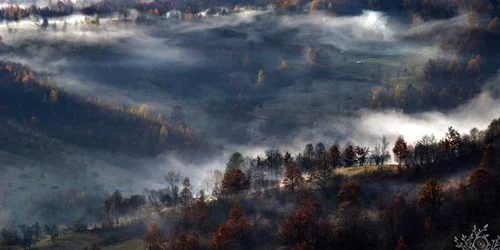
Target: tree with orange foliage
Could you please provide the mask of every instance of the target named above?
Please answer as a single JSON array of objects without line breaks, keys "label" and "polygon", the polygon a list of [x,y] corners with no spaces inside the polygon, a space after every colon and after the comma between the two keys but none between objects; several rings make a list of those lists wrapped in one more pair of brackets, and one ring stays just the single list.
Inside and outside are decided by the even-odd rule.
[{"label": "tree with orange foliage", "polygon": [[344,227],[347,231],[352,233],[355,232],[357,226],[360,219],[363,195],[363,191],[361,187],[357,183],[353,181],[343,182],[339,191],[337,195],[338,210]]},{"label": "tree with orange foliage", "polygon": [[248,189],[250,184],[249,180],[246,177],[242,171],[243,170],[237,169],[233,169],[226,171],[223,177],[222,182],[222,191],[227,194],[238,194]]},{"label": "tree with orange foliage", "polygon": [[146,235],[144,239],[144,240],[148,245],[150,250],[156,249],[160,249],[160,245],[165,242],[165,238],[161,230],[156,223],[153,222],[149,227]]},{"label": "tree with orange foliage", "polygon": [[489,144],[483,154],[483,157],[480,164],[479,165],[480,168],[484,168],[490,170],[497,170],[498,166],[497,160],[496,159],[497,157],[497,153],[495,147],[491,144]]},{"label": "tree with orange foliage", "polygon": [[479,74],[481,71],[481,67],[482,61],[480,56],[478,54],[475,58],[470,60],[467,65],[467,70],[475,74]]},{"label": "tree with orange foliage", "polygon": [[487,27],[487,29],[493,31],[498,29],[498,17],[494,17],[496,18],[493,18],[490,22]]},{"label": "tree with orange foliage", "polygon": [[339,204],[343,203],[348,202],[353,206],[357,206],[358,207],[362,205],[362,199],[364,194],[362,188],[354,181],[350,181],[346,182],[343,182],[339,191],[337,194],[337,199]]},{"label": "tree with orange foliage", "polygon": [[417,205],[419,209],[431,217],[435,216],[439,213],[441,206],[441,202],[443,194],[442,193],[442,187],[435,178],[429,178],[425,183],[419,193],[418,198]]},{"label": "tree with orange foliage", "polygon": [[290,248],[294,247],[298,247],[299,245],[303,245],[303,247],[314,246],[314,239],[317,233],[318,224],[317,217],[317,211],[315,202],[309,198],[305,198],[300,201],[300,206],[297,210],[294,216],[289,217],[282,222],[278,230],[278,237],[283,244]]},{"label": "tree with orange foliage", "polygon": [[245,216],[242,205],[238,202],[236,202],[229,212],[229,219],[223,224],[219,228],[213,237],[213,247],[216,249],[251,249],[253,244],[253,230],[252,226],[249,222]]},{"label": "tree with orange foliage", "polygon": [[492,176],[487,169],[483,168],[477,168],[470,174],[468,182],[468,186],[471,191],[471,200],[473,204],[474,204],[472,208],[473,210],[472,214],[476,217],[481,221],[488,217],[495,209],[498,200],[495,187],[497,183],[493,180]]},{"label": "tree with orange foliage", "polygon": [[200,240],[198,235],[194,233],[177,233],[177,231],[173,230],[171,231],[175,233],[171,237],[171,239],[168,245],[168,249],[171,250],[197,250],[202,249],[201,246]]},{"label": "tree with orange foliage", "polygon": [[320,3],[320,0],[313,0],[310,4],[310,9],[313,10],[317,10],[318,7]]},{"label": "tree with orange foliage", "polygon": [[402,162],[407,158],[409,153],[407,144],[403,137],[404,136],[398,136],[398,137],[395,143],[393,150],[394,155],[398,163],[398,167],[401,167]]},{"label": "tree with orange foliage", "polygon": [[317,178],[319,186],[324,189],[328,187],[334,174],[333,169],[334,171],[334,168],[332,164],[332,159],[331,154],[325,151],[320,153],[316,169],[317,171]]},{"label": "tree with orange foliage", "polygon": [[491,182],[491,178],[489,173],[487,169],[483,168],[477,168],[470,174],[468,182],[468,187],[472,190],[472,194],[474,199],[480,200],[485,197],[489,190]]},{"label": "tree with orange foliage", "polygon": [[283,178],[282,184],[284,185],[284,189],[288,191],[295,192],[295,188],[303,184],[304,179],[302,175],[302,174],[298,168],[296,163],[292,163],[287,167],[286,168],[284,175],[284,180]]},{"label": "tree with orange foliage", "polygon": [[205,202],[205,200],[201,197],[189,207],[188,212],[191,222],[196,228],[202,232],[206,232],[209,228],[211,223],[209,209]]}]

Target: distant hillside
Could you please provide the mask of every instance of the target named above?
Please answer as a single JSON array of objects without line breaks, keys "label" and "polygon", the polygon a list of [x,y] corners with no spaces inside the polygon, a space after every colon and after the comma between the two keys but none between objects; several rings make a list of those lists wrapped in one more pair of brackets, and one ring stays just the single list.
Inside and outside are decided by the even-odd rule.
[{"label": "distant hillside", "polygon": [[[128,108],[112,104],[99,99],[85,99],[76,95],[65,89],[56,88],[52,81],[38,76],[32,70],[21,65],[1,62],[0,67],[0,115],[14,119],[30,126],[35,131],[39,131],[59,140],[81,146],[118,151],[148,156],[155,155],[165,150],[184,152],[188,151],[192,153],[200,150],[207,146],[200,132],[187,127],[182,121],[171,125],[162,118],[160,114],[154,116],[150,113],[147,104],[137,108],[132,107]],[[12,138],[2,138],[2,140],[12,140]]]}]

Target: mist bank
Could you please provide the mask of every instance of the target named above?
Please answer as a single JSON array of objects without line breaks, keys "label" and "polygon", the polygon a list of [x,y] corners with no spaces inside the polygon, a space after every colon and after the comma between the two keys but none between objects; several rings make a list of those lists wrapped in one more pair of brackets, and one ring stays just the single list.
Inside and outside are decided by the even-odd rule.
[{"label": "mist bank", "polygon": [[[398,34],[405,33],[408,27],[380,12],[366,11],[359,16],[337,17],[321,12],[314,12],[303,14],[281,15],[273,9],[261,10],[243,10],[225,15],[200,15],[191,22],[180,20],[171,13],[153,20],[151,25],[119,20],[115,17],[101,17],[98,26],[86,23],[84,15],[78,14],[69,17],[49,19],[49,28],[42,32],[30,19],[0,27],[0,32],[6,45],[14,47],[14,51],[3,55],[3,59],[22,63],[50,76],[59,87],[68,89],[81,96],[104,99],[128,108],[147,104],[153,112],[160,112],[166,118],[174,105],[182,105],[189,125],[202,129],[208,134],[217,137],[238,137],[238,133],[259,122],[259,106],[265,107],[282,96],[306,95],[311,98],[318,93],[326,93],[326,89],[315,89],[310,94],[301,87],[323,82],[328,91],[341,93],[332,88],[343,88],[344,95],[355,96],[368,96],[373,87],[369,77],[376,69],[376,63],[366,67],[366,77],[354,78],[352,71],[356,71],[356,61],[365,58],[387,57],[396,61],[403,57],[409,57],[416,62],[425,60],[426,56],[433,53],[432,43],[422,45],[402,40]],[[345,101],[355,104],[346,111],[355,113],[359,107],[366,106],[364,98],[357,98]],[[259,69],[265,73],[265,81],[262,87],[255,86]],[[307,53],[312,49],[318,52],[318,62],[312,63]],[[284,60],[291,69],[285,74],[278,71],[280,65]],[[238,129],[225,135],[224,130],[232,130],[223,125],[232,123]],[[330,110],[317,109],[315,115],[329,115]],[[227,107],[240,103],[233,113],[227,112]],[[343,57],[348,57],[342,68],[336,69]],[[239,142],[247,141],[251,136],[243,135]],[[286,129],[292,131],[300,130],[300,125]],[[221,114],[216,115],[212,107],[216,107]],[[392,63],[387,70],[396,70]],[[285,111],[287,115],[293,116],[293,111]],[[348,79],[345,83],[334,79]]]}]

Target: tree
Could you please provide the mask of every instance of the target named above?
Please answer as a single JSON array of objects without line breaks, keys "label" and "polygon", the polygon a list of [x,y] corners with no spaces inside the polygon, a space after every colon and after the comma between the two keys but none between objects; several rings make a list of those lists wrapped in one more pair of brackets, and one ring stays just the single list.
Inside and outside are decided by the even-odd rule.
[{"label": "tree", "polygon": [[432,218],[436,218],[440,211],[443,193],[442,195],[442,187],[435,178],[429,178],[425,183],[419,193],[417,203],[418,208],[423,212]]},{"label": "tree", "polygon": [[250,184],[248,180],[240,169],[231,169],[233,170],[226,171],[223,177],[222,182],[222,189],[224,193],[229,194],[238,194],[248,189]]},{"label": "tree", "polygon": [[336,144],[331,145],[328,152],[329,152],[332,162],[333,169],[334,168],[338,168],[336,167],[342,166],[342,157],[339,145],[335,143]]},{"label": "tree", "polygon": [[495,207],[494,205],[498,199],[495,196],[495,190],[493,181],[487,169],[483,168],[477,168],[470,174],[468,182],[468,187],[471,191],[471,199],[474,205],[472,208],[474,217],[480,220],[487,218],[490,213],[494,211]]},{"label": "tree", "polygon": [[315,153],[313,145],[309,143],[310,144],[306,144],[305,149],[304,149],[302,154],[299,154],[299,156],[297,156],[297,164],[298,162],[300,168],[305,171],[310,171],[310,170],[315,164]]},{"label": "tree", "polygon": [[475,58],[470,60],[467,65],[467,70],[472,73],[475,74],[479,74],[481,71],[481,67],[482,61],[480,56],[478,54]]},{"label": "tree", "polygon": [[213,245],[215,249],[252,249],[253,243],[253,229],[251,225],[245,216],[242,206],[240,202],[236,202],[229,212],[229,219],[225,223],[220,226],[216,232],[213,237]]},{"label": "tree", "polygon": [[180,193],[180,199],[181,203],[183,206],[187,206],[191,201],[193,198],[193,196],[191,190],[191,186],[190,181],[188,177],[185,177],[183,183],[183,188]]},{"label": "tree", "polygon": [[227,170],[236,169],[242,169],[242,167],[245,161],[242,154],[238,152],[234,152],[230,157],[228,162],[226,166],[226,172]]},{"label": "tree", "polygon": [[266,156],[266,160],[265,160],[268,170],[274,175],[275,179],[277,179],[279,174],[280,174],[284,159],[284,158],[282,154],[279,149],[270,149],[265,152]]},{"label": "tree", "polygon": [[355,152],[357,156],[357,160],[360,166],[363,166],[365,163],[368,155],[370,151],[368,147],[366,147],[356,146],[355,151]]},{"label": "tree", "polygon": [[[168,247],[169,250],[197,250],[201,249],[201,245],[200,240],[198,235],[194,233],[180,233],[180,234],[172,236],[169,244]],[[172,230],[173,233],[176,230]]]},{"label": "tree", "polygon": [[389,242],[395,241],[398,234],[402,233],[407,225],[405,224],[407,215],[407,206],[406,201],[402,193],[398,193],[395,198],[391,203],[387,204],[381,203],[380,200],[377,203],[377,207],[379,211],[379,215],[381,220],[385,226],[385,230],[386,230]]},{"label": "tree", "polygon": [[31,246],[34,242],[34,231],[32,227],[24,225],[22,225],[21,228],[23,235],[22,241],[24,249],[31,249]]},{"label": "tree", "polygon": [[286,168],[290,166],[295,163],[293,156],[291,156],[290,152],[287,151],[284,156],[284,161],[283,159],[284,165],[285,169]]},{"label": "tree", "polygon": [[402,163],[408,156],[409,151],[408,150],[408,146],[406,142],[403,137],[404,136],[398,136],[394,146],[393,151],[395,157],[398,162],[398,166],[400,167]]},{"label": "tree", "polygon": [[385,161],[391,160],[390,159],[391,157],[389,151],[388,152],[389,143],[387,138],[384,134],[381,139],[381,154],[382,152],[381,159],[381,164],[384,165]]},{"label": "tree", "polygon": [[456,130],[449,126],[448,131],[445,136],[446,140],[450,143],[450,153],[449,151],[450,157],[451,159],[458,158],[456,157],[460,156],[461,150],[461,142],[462,142],[460,134]]},{"label": "tree", "polygon": [[165,240],[164,236],[161,230],[155,222],[152,222],[149,227],[146,235],[144,239],[144,240],[149,247],[150,250],[153,250],[160,249],[160,246]]},{"label": "tree", "polygon": [[189,216],[191,220],[191,221],[196,227],[198,229],[202,232],[206,232],[209,228],[211,223],[210,218],[210,212],[208,207],[203,197],[199,197],[189,208]]},{"label": "tree", "polygon": [[[317,246],[317,249],[321,249],[321,240],[325,241],[327,237],[322,237],[324,233],[328,233],[331,229],[329,228],[322,228],[322,224],[318,219],[316,203],[310,198],[304,198],[300,200],[300,205],[293,216],[286,218],[280,225],[278,231],[278,239],[289,249],[310,249],[311,246]],[[307,248],[297,248],[298,245],[303,245]]]},{"label": "tree", "polygon": [[11,229],[3,228],[4,229],[0,230],[0,237],[5,245],[7,246],[7,249],[10,249],[10,246],[15,245],[19,240],[19,236],[16,230],[15,229]]},{"label": "tree", "polygon": [[319,180],[319,175],[317,169],[314,167],[313,167],[310,172],[308,178],[307,176],[307,180],[306,180],[309,184],[310,185],[310,189],[312,189],[312,185]]},{"label": "tree", "polygon": [[107,216],[107,220],[108,224],[110,222],[112,223],[111,219],[111,215],[110,211],[111,213],[112,201],[110,199],[106,199],[104,203],[104,204],[106,210]]},{"label": "tree", "polygon": [[260,84],[262,84],[264,81],[264,72],[262,69],[258,71],[257,79],[257,83]]},{"label": "tree", "polygon": [[123,212],[124,204],[124,200],[123,196],[120,191],[116,190],[115,191],[109,200],[111,201],[111,206],[113,213],[115,217],[115,223],[118,224],[119,224],[119,217]]},{"label": "tree", "polygon": [[323,143],[320,142],[316,144],[314,148],[315,154],[314,153],[315,158],[319,158],[319,155],[324,152],[326,151],[325,147]]},{"label": "tree", "polygon": [[354,165],[356,161],[356,154],[355,149],[353,145],[349,143],[347,143],[342,154],[345,166],[348,167]]},{"label": "tree", "polygon": [[313,158],[314,158],[315,152],[313,145],[310,143],[308,143],[308,145],[307,143],[303,152],[304,157]]},{"label": "tree", "polygon": [[493,18],[490,22],[487,27],[488,30],[494,31],[498,29],[499,28],[498,23],[498,17],[494,17],[496,18]]},{"label": "tree", "polygon": [[57,225],[54,224],[50,226],[50,225],[45,224],[44,226],[46,234],[48,234],[49,235],[51,240],[54,246],[56,244],[56,240],[59,235],[59,231]]},{"label": "tree", "polygon": [[257,158],[252,161],[251,165],[253,173],[251,181],[252,181],[252,186],[259,195],[261,191],[266,189],[268,186],[269,182],[266,177],[265,168],[265,160],[262,160],[260,156],[257,157]]},{"label": "tree", "polygon": [[165,124],[163,124],[160,129],[160,143],[164,143],[166,138],[168,134],[168,132],[167,128]]},{"label": "tree", "polygon": [[484,168],[490,170],[498,170],[498,164],[496,159],[497,157],[497,153],[495,147],[491,144],[489,144],[484,151],[482,159],[479,165],[480,168]]},{"label": "tree", "polygon": [[302,176],[302,174],[295,163],[289,165],[286,169],[284,176],[283,183],[282,181],[285,190],[289,191],[294,192],[296,187],[300,186],[303,183],[304,179]]},{"label": "tree", "polygon": [[473,196],[473,197],[477,199],[485,196],[485,195],[488,191],[490,187],[491,181],[490,175],[487,169],[483,168],[476,168],[470,175],[468,181],[468,187],[472,190]]},{"label": "tree", "polygon": [[353,181],[349,181],[347,182],[343,182],[339,191],[337,194],[337,200],[339,204],[347,202],[351,204],[349,205],[360,207],[362,204],[363,192],[362,188],[355,182]]},{"label": "tree", "polygon": [[42,235],[40,224],[37,222],[31,226],[33,230],[33,232],[34,236],[33,234],[35,240],[39,240]]},{"label": "tree", "polygon": [[334,170],[331,157],[329,153],[325,151],[320,154],[317,165],[316,169],[317,171],[317,181],[318,181],[321,188],[326,189],[329,185],[329,183],[334,174],[333,170]]},{"label": "tree", "polygon": [[173,203],[174,201],[174,207],[177,203],[178,199],[179,186],[178,185],[180,182],[181,178],[181,174],[180,172],[168,171],[165,177],[166,182],[170,189],[171,194],[172,192]]}]

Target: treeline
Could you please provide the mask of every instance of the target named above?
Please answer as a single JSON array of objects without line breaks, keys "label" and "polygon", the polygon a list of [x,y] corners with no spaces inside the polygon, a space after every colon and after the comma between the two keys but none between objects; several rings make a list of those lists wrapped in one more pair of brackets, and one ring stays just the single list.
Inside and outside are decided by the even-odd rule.
[{"label": "treeline", "polygon": [[[434,178],[429,178],[422,187],[415,198],[401,193],[392,198],[382,193],[377,193],[376,197],[368,196],[369,190],[365,190],[362,183],[351,181],[341,181],[330,197],[310,189],[299,190],[287,187],[284,192],[265,193],[263,198],[249,198],[237,192],[228,191],[229,195],[213,201],[206,201],[203,196],[196,200],[184,204],[175,212],[168,215],[169,234],[165,236],[158,225],[153,222],[144,238],[147,245],[153,249],[263,249],[281,247],[289,249],[455,249],[454,237],[471,232],[472,226],[476,224],[481,227],[497,217],[499,204],[496,179],[500,165],[492,145],[485,152],[479,167],[472,172],[466,182],[448,190]],[[290,174],[293,164],[287,168],[284,181],[288,186],[292,183],[301,184],[303,180],[300,174]],[[279,206],[289,206],[291,202],[295,208],[282,214],[284,209],[277,211]],[[488,228],[494,232],[500,230],[496,224]],[[225,212],[232,205],[229,213],[221,216],[221,207]]]},{"label": "treeline", "polygon": [[[472,130],[470,134],[461,135],[450,127],[446,136],[438,141],[431,136],[426,136],[411,146],[402,136],[392,143],[383,138],[373,150],[348,143],[342,147],[335,144],[327,149],[320,143],[306,146],[304,151],[294,157],[287,151],[284,155],[278,149],[269,149],[263,156],[252,159],[235,152],[229,159],[225,171],[209,171],[202,183],[202,190],[195,190],[189,179],[178,172],[168,172],[165,177],[166,185],[162,190],[145,190],[144,194],[125,197],[117,191],[104,201],[101,226],[93,230],[109,230],[116,226],[126,226],[127,217],[147,218],[154,213],[157,223],[151,224],[143,239],[150,249],[265,249],[281,247],[288,249],[408,249],[455,249],[454,236],[469,233],[473,224],[480,226],[495,220],[498,215],[500,195],[500,161],[497,149],[500,138],[500,119],[495,119],[485,131]],[[415,198],[411,189],[394,196],[373,185],[369,178],[357,180],[335,174],[335,168],[357,167],[364,164],[386,164],[391,151],[398,164],[400,172],[417,174],[426,180]],[[469,166],[478,165],[469,175],[465,183],[459,183],[445,188],[435,177],[439,172],[454,173],[461,166]],[[71,231],[87,230],[88,226],[79,221]],[[25,242],[17,235],[17,243],[12,243],[3,236],[4,245]],[[489,229],[496,233],[500,231],[498,225],[492,224]],[[4,230],[7,236],[25,231]],[[168,235],[163,234],[161,227],[170,229]],[[95,249],[99,248],[98,243],[88,243]],[[29,242],[30,229],[26,236]]]},{"label": "treeline", "polygon": [[[155,115],[151,114],[147,105],[142,105],[138,108],[131,107],[127,108],[106,102],[101,99],[86,99],[73,94],[69,90],[56,87],[50,78],[45,79],[37,76],[33,71],[18,64],[6,63],[0,63],[0,72],[2,76],[0,84],[2,115],[16,119],[35,129],[46,133],[54,138],[77,145],[147,155],[155,155],[163,150],[199,152],[208,148],[201,133],[186,126],[184,122],[181,107],[174,108],[172,115],[172,123],[168,123],[161,114]],[[9,136],[1,139],[9,141]]]},{"label": "treeline", "polygon": [[[393,198],[379,191],[367,190],[362,182],[349,181],[333,174],[333,165],[343,167],[363,164],[363,154],[355,157],[348,143],[341,151],[336,144],[328,150],[319,143],[315,146],[307,145],[305,150],[294,158],[288,153],[281,155],[278,150],[268,150],[264,158],[246,159],[237,152],[231,156],[224,172],[210,177],[216,199],[208,201],[202,192],[196,200],[192,197],[175,205],[163,215],[168,222],[169,232],[165,237],[160,227],[163,223],[152,223],[143,239],[151,249],[264,249],[281,247],[291,249],[455,249],[454,236],[470,233],[474,223],[481,227],[498,216],[499,196],[497,191],[500,163],[494,144],[498,144],[499,120],[494,120],[486,131],[473,130],[472,135],[460,135],[451,127],[445,137],[438,141],[427,135],[414,145],[410,145],[400,136],[391,148],[383,142],[378,146],[386,149],[376,151],[381,153],[370,154],[368,158],[381,156],[381,160],[388,160],[387,151],[391,150],[401,167],[412,168],[435,168],[442,165],[467,165],[474,162],[480,166],[473,170],[466,182],[447,189],[436,179],[431,177],[427,179],[415,198],[401,192]],[[245,175],[245,161],[249,163],[251,168],[262,164],[267,169],[265,175],[272,181],[278,168],[284,167],[284,175],[279,177],[280,189],[273,188],[259,192],[253,185],[259,180],[254,173]],[[180,188],[167,188],[167,197],[175,196]],[[180,174],[168,173],[167,180],[181,180]],[[248,196],[247,192],[253,188],[259,195]],[[496,224],[488,228],[493,231],[500,230]],[[316,187],[327,187],[323,192],[316,191]],[[306,176],[301,173],[302,169],[309,172]],[[328,171],[324,171],[324,164],[329,166]],[[342,155],[333,162],[333,156]],[[444,171],[456,170],[454,166]],[[190,189],[190,185],[183,185],[185,189]],[[291,205],[293,209],[283,209]]]},{"label": "treeline", "polygon": [[31,246],[35,244],[38,241],[42,239],[44,235],[49,235],[52,242],[54,242],[59,235],[59,228],[55,224],[49,225],[45,224],[43,227],[38,223],[31,225],[19,225],[20,231],[13,229],[4,229],[0,230],[0,237],[3,241],[3,242],[7,247],[17,245],[21,246],[25,249],[31,249]]},{"label": "treeline", "polygon": [[[445,38],[440,42],[437,55],[424,65],[422,79],[413,80],[405,85],[390,86],[377,88],[372,92],[371,107],[375,108],[398,107],[408,112],[412,112],[437,108],[450,108],[466,102],[484,90],[484,83],[498,72],[499,63],[497,59],[500,53],[497,44],[500,39],[498,20],[495,16],[489,20],[479,18],[480,14],[472,12],[466,15],[464,23],[458,26],[442,28],[451,30],[454,35]],[[425,40],[444,30],[435,30],[431,29],[416,35],[418,39]],[[413,21],[417,25],[423,21],[418,14]],[[414,69],[409,75],[414,78],[417,76]],[[408,75],[407,68],[404,75]]]}]

